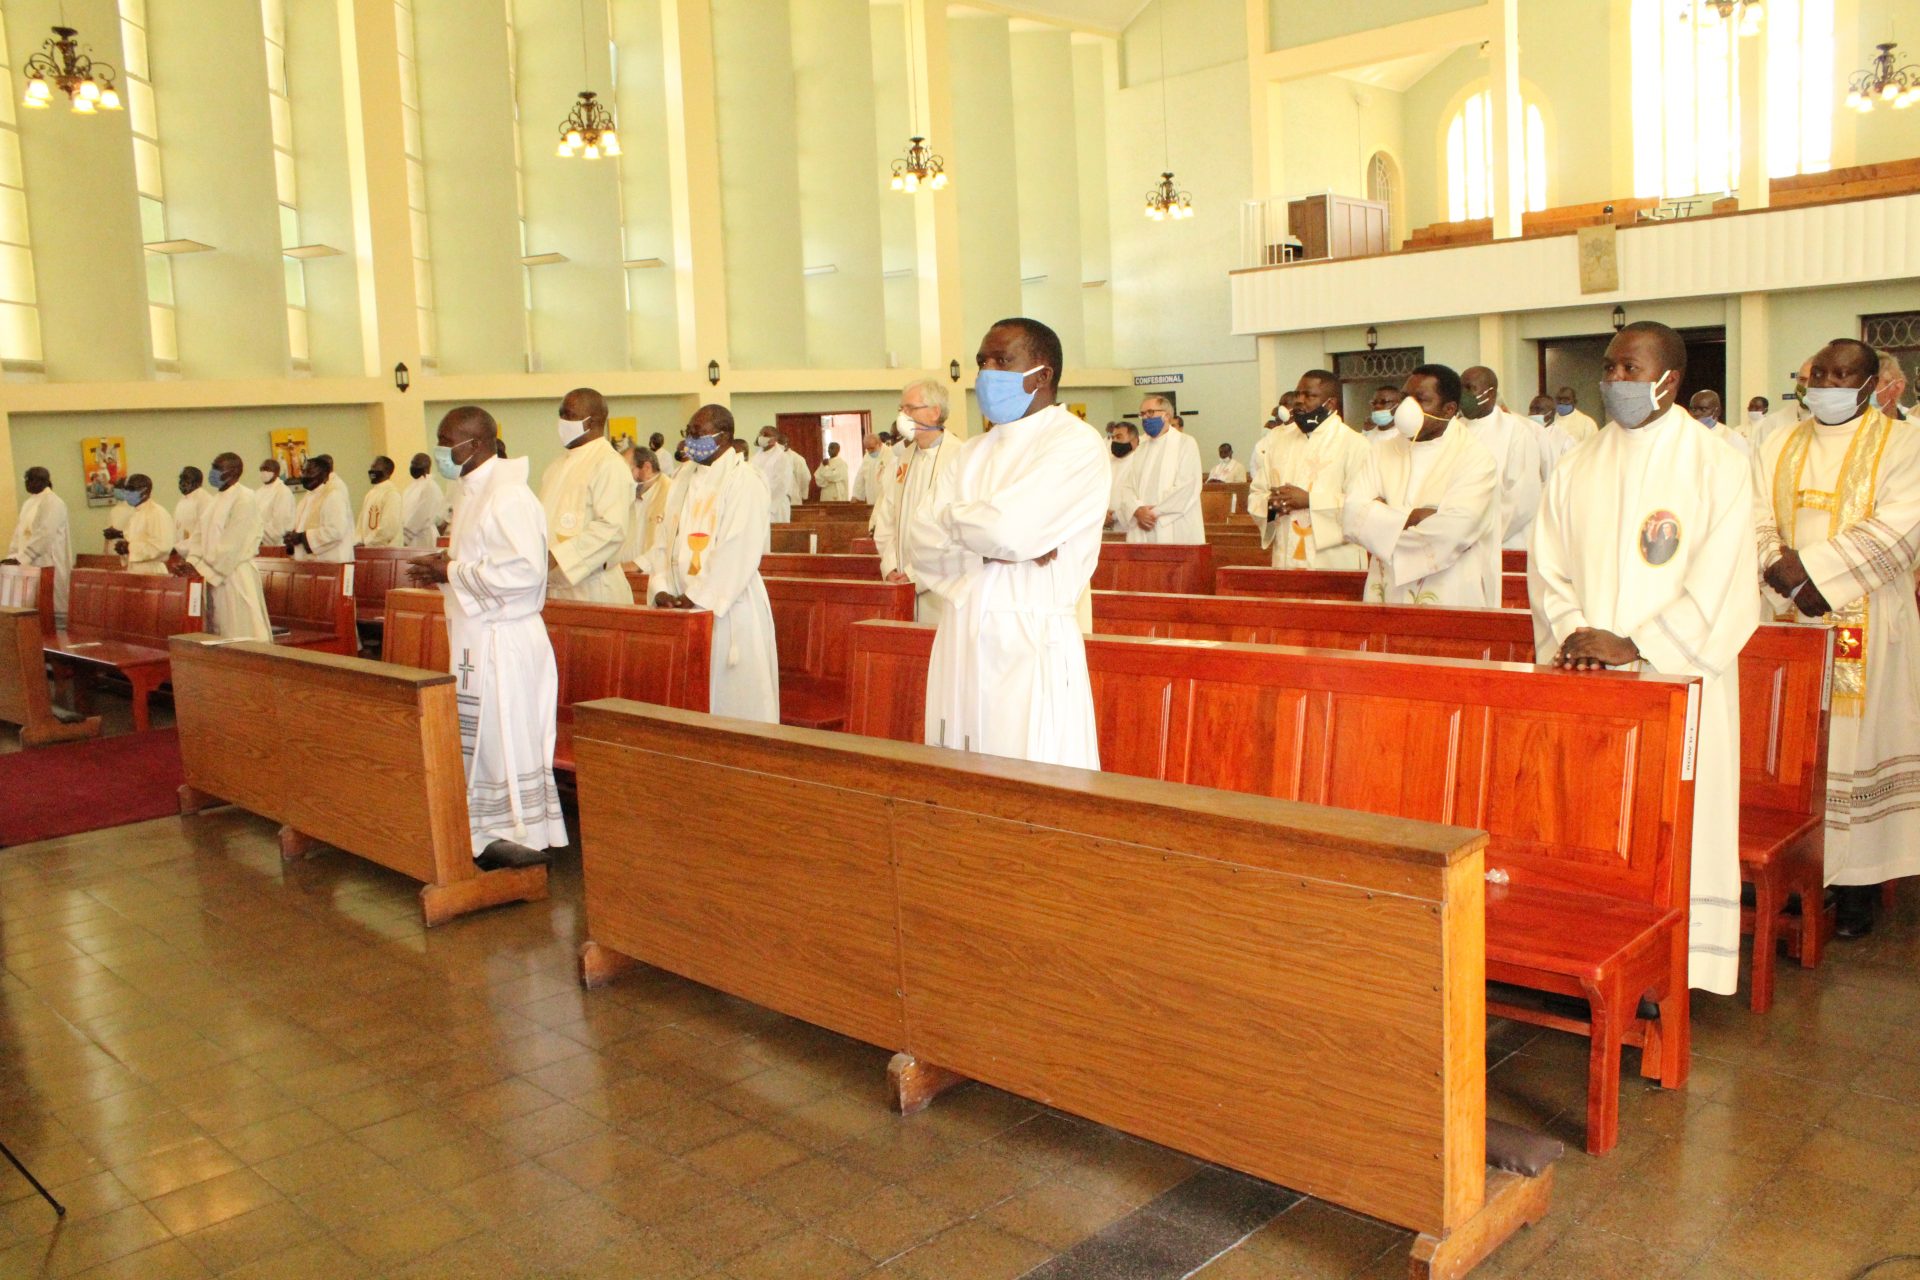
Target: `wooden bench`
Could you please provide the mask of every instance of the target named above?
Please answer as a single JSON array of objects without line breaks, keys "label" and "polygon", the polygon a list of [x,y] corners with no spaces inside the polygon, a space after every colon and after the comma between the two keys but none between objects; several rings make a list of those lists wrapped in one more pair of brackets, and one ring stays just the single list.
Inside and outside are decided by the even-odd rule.
[{"label": "wooden bench", "polygon": [[814,519],[772,524],[770,546],[774,552],[792,554],[847,554],[852,552],[854,542],[868,537],[868,523],[864,520],[853,522]]},{"label": "wooden bench", "polygon": [[1215,573],[1212,549],[1205,544],[1187,545],[1132,544],[1103,542],[1092,581],[1093,590],[1162,591],[1186,594],[1211,594],[1214,590]]},{"label": "wooden bench", "polygon": [[[1287,598],[1362,601],[1366,576],[1365,571],[1295,570],[1253,566],[1222,567],[1215,575],[1214,593],[1224,595],[1263,595]],[[1501,608],[1528,609],[1527,574],[1521,573],[1503,573]]]},{"label": "wooden bench", "polygon": [[[1741,878],[1754,888],[1755,907],[1745,912],[1745,930],[1753,935],[1750,1006],[1764,1014],[1773,1004],[1777,945],[1783,936],[1803,967],[1818,966],[1828,926],[1823,897],[1827,708],[1824,703],[1831,669],[1830,636],[1821,628],[1763,624],[1740,653],[1741,720]],[[1453,609],[1246,597],[1094,593],[1093,612],[1095,633],[1189,640],[1214,640],[1525,663],[1535,661],[1531,615],[1521,611]]]},{"label": "wooden bench", "polygon": [[[604,697],[620,697],[703,711],[709,706],[713,615],[703,610],[666,610],[549,599],[542,612],[554,653],[559,681],[554,769],[564,774],[574,771],[572,708],[576,703]],[[451,670],[443,592],[398,588],[388,593],[381,654],[386,662],[439,671]]]},{"label": "wooden bench", "polygon": [[1660,203],[1659,198],[1622,198],[1522,212],[1522,237],[1535,237],[1562,234],[1589,226],[1631,227],[1638,221],[1640,213],[1656,209]]},{"label": "wooden bench", "polygon": [[436,554],[432,548],[356,547],[352,585],[356,621],[361,624],[381,624],[384,619],[385,597],[390,590],[412,586],[406,573],[409,562]]},{"label": "wooden bench", "polygon": [[1864,198],[1904,194],[1920,191],[1920,159],[1911,158],[1772,179],[1770,183],[1769,206],[1775,208],[1786,208]]},{"label": "wooden bench", "polygon": [[864,525],[872,518],[873,506],[868,502],[812,502],[792,507],[791,514],[794,522],[843,523]]},{"label": "wooden bench", "polygon": [[95,553],[79,553],[75,555],[74,568],[104,569],[118,572],[126,567],[126,559],[118,554]]},{"label": "wooden bench", "polygon": [[[1094,635],[1087,642],[1103,770],[1484,829],[1491,835],[1487,864],[1509,878],[1488,891],[1488,977],[1530,991],[1586,999],[1591,1015],[1583,1020],[1528,1003],[1500,1002],[1498,1014],[1586,1035],[1589,1041],[1587,1149],[1599,1155],[1616,1145],[1622,1046],[1641,1045],[1641,1073],[1671,1088],[1684,1085],[1690,1064],[1686,929],[1692,804],[1690,707],[1698,681],[1654,675],[1561,673],[1526,666],[1366,653]],[[930,628],[874,622],[855,625],[849,732],[922,742]],[[1657,1018],[1638,1017],[1642,997],[1657,1001]]]},{"label": "wooden bench", "polygon": [[150,729],[149,702],[152,693],[169,680],[170,661],[168,643],[170,636],[204,631],[203,583],[197,579],[82,568],[71,575],[67,626],[46,638],[45,655],[59,676],[72,682],[74,707],[83,715],[91,713],[91,683],[107,673],[125,678],[131,688],[133,724],[138,733]]},{"label": "wooden bench", "polygon": [[0,605],[0,720],[20,726],[20,740],[24,748],[99,736],[102,721],[98,715],[74,722],[64,722],[53,713],[47,679],[40,616],[37,609]]},{"label": "wooden bench", "polygon": [[354,565],[264,557],[253,561],[259,573],[276,644],[350,656],[359,654],[355,601],[351,590]]},{"label": "wooden bench", "polygon": [[842,554],[832,555],[771,553],[761,557],[760,570],[763,578],[786,577],[878,580],[881,576],[879,555],[875,554]]},{"label": "wooden bench", "polygon": [[56,621],[53,606],[55,593],[53,568],[46,566],[0,565],[0,606],[31,609],[37,614],[42,635],[50,636],[54,633]]},{"label": "wooden bench", "polygon": [[480,872],[472,854],[453,675],[252,641],[182,636],[171,641],[180,752],[186,781],[179,793],[183,816],[227,802],[281,823],[281,856],[292,860],[327,844],[423,882],[420,899],[424,924],[433,927],[460,915],[506,902],[543,899],[547,892],[546,866]]},{"label": "wooden bench", "polygon": [[771,604],[779,662],[781,723],[792,726],[821,729],[842,729],[846,720],[851,628],[858,620],[883,619],[911,622],[915,615],[915,589],[911,584],[874,581],[764,577]]},{"label": "wooden bench", "polygon": [[1204,522],[1210,526],[1226,522],[1231,518],[1247,516],[1248,491],[1250,486],[1248,482],[1233,484],[1207,482],[1202,485],[1201,499]]},{"label": "wooden bench", "polygon": [[1502,551],[1502,568],[1503,574],[1526,573],[1528,566],[1528,553],[1523,550],[1515,550],[1507,549]]},{"label": "wooden bench", "polygon": [[1466,244],[1491,243],[1494,238],[1492,218],[1438,223],[1412,230],[1406,246],[1409,249],[1435,248]]},{"label": "wooden bench", "polygon": [[[1459,1276],[1548,1206],[1552,1169],[1530,1179],[1486,1169],[1482,837],[1475,832],[929,748],[600,701],[579,709],[580,798],[587,934],[581,978],[596,988],[640,960],[897,1054],[890,1068],[895,1105],[910,1112],[961,1077],[978,1080],[1415,1231],[1410,1270],[1417,1277]],[[701,777],[728,798],[729,822],[651,804],[634,777]],[[801,813],[833,813],[832,823],[794,820]]]}]

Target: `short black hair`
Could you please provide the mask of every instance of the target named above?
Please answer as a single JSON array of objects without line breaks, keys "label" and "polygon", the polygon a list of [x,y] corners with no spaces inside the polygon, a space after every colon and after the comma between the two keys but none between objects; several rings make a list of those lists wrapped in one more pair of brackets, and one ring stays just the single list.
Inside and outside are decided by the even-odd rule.
[{"label": "short black hair", "polygon": [[1460,404],[1465,393],[1459,373],[1450,367],[1439,364],[1423,364],[1412,370],[1410,376],[1427,376],[1435,379],[1443,403]]},{"label": "short black hair", "polygon": [[1879,351],[1863,341],[1851,338],[1842,337],[1830,340],[1827,345],[1853,350],[1866,364],[1868,376],[1878,376],[1881,358]]},{"label": "short black hair", "polygon": [[204,480],[203,472],[198,468],[190,465],[182,467],[181,478],[191,479],[196,482],[200,482]]},{"label": "short black hair", "polygon": [[1053,384],[1057,389],[1062,381],[1064,356],[1061,342],[1056,332],[1042,322],[1027,317],[1013,317],[996,321],[990,328],[1012,327],[1020,330],[1033,354],[1053,372]]},{"label": "short black hair", "polygon": [[1316,368],[1306,371],[1301,377],[1300,381],[1305,381],[1311,379],[1325,384],[1337,393],[1341,386],[1340,379],[1331,371]]},{"label": "short black hair", "polygon": [[1623,327],[1621,333],[1645,333],[1655,340],[1661,362],[1682,379],[1687,366],[1687,354],[1685,341],[1678,332],[1669,326],[1656,321],[1643,320],[1633,322]]}]

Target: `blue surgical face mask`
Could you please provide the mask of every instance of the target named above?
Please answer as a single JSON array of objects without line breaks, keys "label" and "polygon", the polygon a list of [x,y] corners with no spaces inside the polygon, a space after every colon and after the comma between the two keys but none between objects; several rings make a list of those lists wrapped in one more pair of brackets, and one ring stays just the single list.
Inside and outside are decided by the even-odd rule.
[{"label": "blue surgical face mask", "polygon": [[1708,413],[1700,416],[1700,421],[1702,425],[1710,429],[1717,425],[1718,417],[1716,414]]},{"label": "blue surgical face mask", "polygon": [[142,492],[128,489],[115,489],[115,498],[131,507],[137,507],[144,501],[145,496]]},{"label": "blue surgical face mask", "polygon": [[1149,438],[1156,438],[1164,431],[1166,424],[1165,419],[1160,416],[1155,415],[1141,417],[1142,429]]},{"label": "blue surgical face mask", "polygon": [[1394,413],[1389,410],[1373,410],[1370,415],[1370,422],[1377,428],[1385,428],[1392,425],[1394,420]]},{"label": "blue surgical face mask", "polygon": [[1023,372],[984,369],[977,372],[975,388],[982,412],[989,421],[997,425],[1018,421],[1026,416],[1035,394],[1024,387],[1025,379],[1047,367],[1042,365]]},{"label": "blue surgical face mask", "polygon": [[453,446],[441,446],[436,444],[433,448],[436,471],[442,476],[448,479],[459,479],[461,475],[461,465],[453,459]]},{"label": "blue surgical face mask", "polygon": [[1567,416],[1572,414],[1575,410],[1574,404],[1567,402],[1556,402],[1556,413],[1561,416]]},{"label": "blue surgical face mask", "polygon": [[720,443],[717,436],[708,435],[697,437],[689,437],[683,442],[688,459],[698,464],[706,464],[720,452]]},{"label": "blue surgical face mask", "polygon": [[1544,427],[1548,425],[1547,415],[1543,413],[1537,413],[1528,415],[1531,421],[1540,426]]},{"label": "blue surgical face mask", "polygon": [[207,484],[213,491],[218,492],[222,491],[226,485],[224,473],[216,470],[208,473]]}]

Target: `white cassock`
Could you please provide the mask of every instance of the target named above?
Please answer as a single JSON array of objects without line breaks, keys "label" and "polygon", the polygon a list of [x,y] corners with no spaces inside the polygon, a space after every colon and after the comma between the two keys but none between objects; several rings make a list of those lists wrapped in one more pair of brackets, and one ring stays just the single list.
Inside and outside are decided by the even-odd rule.
[{"label": "white cassock", "polygon": [[405,533],[405,495],[398,483],[391,479],[372,485],[362,501],[355,529],[355,545],[374,547],[395,547],[403,545]]},{"label": "white cassock", "polygon": [[1662,674],[1701,677],[1695,776],[1689,929],[1689,985],[1722,995],[1736,990],[1740,950],[1739,788],[1740,780],[1739,653],[1759,622],[1752,472],[1741,455],[1721,445],[1677,405],[1650,423],[1631,431],[1612,423],[1576,450],[1550,480],[1529,550],[1529,582],[1538,662],[1549,663],[1576,629],[1589,626],[1629,639],[1638,647],[1644,667]]},{"label": "white cassock", "polygon": [[[1200,544],[1205,542],[1205,523],[1199,495],[1203,476],[1197,443],[1183,432],[1168,427],[1155,439],[1148,439],[1136,446],[1113,500],[1118,527],[1124,530],[1128,544]],[[1139,507],[1151,508],[1158,518],[1152,531],[1141,528],[1135,517]]]},{"label": "white cassock", "polygon": [[280,545],[285,534],[292,529],[295,514],[296,500],[291,488],[277,476],[271,483],[265,483],[255,492],[261,515],[263,545]]},{"label": "white cassock", "polygon": [[320,489],[303,494],[296,510],[292,531],[306,534],[309,548],[297,548],[292,552],[294,560],[342,563],[352,563],[354,556],[354,522],[346,487],[337,475],[331,475]]},{"label": "white cassock", "polygon": [[150,497],[131,510],[131,514],[121,528],[128,546],[126,569],[130,572],[151,575],[168,574],[168,558],[174,549],[175,535],[172,515],[160,504]]},{"label": "white cassock", "polygon": [[1217,464],[1208,474],[1207,478],[1210,483],[1236,484],[1246,482],[1250,479],[1247,470],[1237,459],[1229,458]]},{"label": "white cassock", "polygon": [[791,501],[793,506],[803,505],[807,502],[812,482],[811,474],[804,458],[798,453],[789,449],[787,452]]},{"label": "white cassock", "polygon": [[1111,458],[1109,486],[1108,511],[1112,529],[1124,529],[1124,518],[1118,510],[1118,503],[1127,472],[1140,455],[1137,444],[1125,457]]},{"label": "white cassock", "polygon": [[261,542],[260,518],[254,492],[239,484],[214,494],[201,513],[201,526],[188,561],[209,586],[209,629],[223,638],[272,641],[272,630],[261,580],[255,562]]},{"label": "white cassock", "polygon": [[[1338,414],[1332,414],[1309,433],[1288,422],[1268,431],[1248,493],[1248,510],[1260,523],[1262,547],[1271,547],[1271,565],[1282,568],[1356,571],[1366,567],[1363,549],[1351,539],[1344,526],[1347,495],[1364,475],[1371,449],[1364,437],[1346,428]],[[1270,521],[1266,519],[1271,493],[1288,483],[1308,492],[1310,509],[1296,510]]]},{"label": "white cassock", "polygon": [[[1499,470],[1496,461],[1461,419],[1455,417],[1439,437],[1415,443],[1397,434],[1367,449],[1367,467],[1349,494],[1345,516],[1348,535],[1371,554],[1363,595],[1368,602],[1463,607],[1498,607],[1501,597]],[[1413,527],[1406,526],[1412,511],[1424,507],[1435,507],[1435,513]]]},{"label": "white cassock", "polygon": [[540,491],[552,557],[558,564],[551,574],[546,595],[553,599],[629,605],[635,603],[619,557],[633,518],[634,484],[631,467],[602,435],[570,448],[544,471]]},{"label": "white cassock", "polygon": [[936,634],[927,675],[926,736],[927,743],[1021,759],[1099,769],[1098,738],[1079,611],[1098,561],[1109,486],[1108,452],[1099,432],[1058,404],[965,441],[954,464],[942,472],[935,514],[948,539],[963,549],[962,570]]},{"label": "white cassock", "polygon": [[752,458],[751,467],[761,480],[769,495],[769,523],[789,523],[792,519],[791,509],[792,505],[791,472],[787,459],[788,450],[776,443],[772,447],[761,450]]},{"label": "white cassock", "polygon": [[879,480],[888,456],[884,450],[877,449],[873,452],[863,455],[852,485],[851,500],[877,505]]},{"label": "white cassock", "polygon": [[1504,547],[1523,550],[1527,543],[1527,535],[1538,509],[1542,481],[1539,448],[1532,424],[1497,406],[1480,419],[1461,419],[1495,459],[1500,475],[1501,501],[1501,522],[1499,540]]},{"label": "white cassock", "polygon": [[648,594],[682,595],[713,614],[710,714],[773,724],[780,722],[778,658],[772,610],[758,566],[770,547],[769,497],[756,469],[727,448],[709,465],[690,464],[675,480],[667,498],[661,538],[652,552]]},{"label": "white cassock", "polygon": [[[653,547],[660,540],[664,519],[665,505],[674,481],[663,472],[655,477],[647,487],[636,496],[628,538],[621,551],[622,568],[630,564],[642,575],[649,572]],[[650,591],[647,597],[636,602],[644,605],[651,597]]]},{"label": "white cassock", "polygon": [[430,474],[412,480],[404,491],[402,524],[403,530],[402,544],[409,548],[432,548],[436,546],[439,534],[438,525],[449,517],[446,494],[436,479]]},{"label": "white cassock", "polygon": [[1528,422],[1534,431],[1536,444],[1540,455],[1540,471],[1542,487],[1562,458],[1572,451],[1577,443],[1557,421],[1541,424],[1529,418]]},{"label": "white cassock", "polygon": [[1788,401],[1766,414],[1759,423],[1752,426],[1748,434],[1749,441],[1757,451],[1762,451],[1775,434],[1787,428],[1798,425],[1810,418],[1799,401]]},{"label": "white cassock", "polygon": [[1556,415],[1556,422],[1574,441],[1578,445],[1593,437],[1599,429],[1599,425],[1591,416],[1576,408],[1572,413]]},{"label": "white cassock", "polygon": [[1751,464],[1755,456],[1752,444],[1748,439],[1728,424],[1722,423],[1708,424],[1696,419],[1696,423],[1711,436],[1732,448]]},{"label": "white cassock", "polygon": [[942,431],[938,443],[927,449],[916,448],[907,461],[904,481],[890,487],[875,524],[875,542],[881,561],[882,578],[897,569],[912,579],[916,592],[916,621],[937,625],[966,565],[965,551],[948,537],[939,520],[934,501],[944,476],[959,460],[964,442],[951,440]]},{"label": "white cassock", "polygon": [[[123,538],[136,509],[122,501],[115,500],[107,515],[107,528],[120,530]],[[106,539],[106,552],[113,553],[113,539]]]},{"label": "white cassock", "polygon": [[1809,619],[1769,589],[1764,590],[1771,617],[1835,630],[1835,661],[1830,722],[1825,842],[1826,884],[1868,885],[1920,874],[1920,620],[1912,587],[1920,549],[1920,432],[1872,410],[1851,422],[1832,426],[1811,421],[1773,435],[1760,452],[1755,514],[1763,569],[1778,558],[1783,535],[1834,612]]},{"label": "white cassock", "polygon": [[467,783],[467,801],[472,853],[477,857],[494,840],[506,840],[538,850],[565,846],[567,837],[553,770],[559,685],[555,658],[541,612],[547,592],[548,558],[545,512],[527,484],[528,462],[523,458],[491,458],[461,478],[462,510],[451,528],[446,595],[450,669],[457,679],[457,705]]},{"label": "white cassock", "polygon": [[848,500],[849,484],[847,465],[843,458],[837,456],[825,461],[814,474],[813,481],[821,488],[821,502],[843,502]]},{"label": "white cassock", "polygon": [[24,566],[53,567],[54,613],[63,622],[68,610],[70,575],[76,558],[71,543],[68,513],[65,502],[49,487],[38,494],[27,497],[20,507],[15,528],[9,543],[6,557]]},{"label": "white cassock", "polygon": [[176,540],[174,549],[184,557],[190,555],[193,548],[193,539],[197,533],[204,509],[211,495],[203,485],[191,493],[182,496],[173,513]]}]

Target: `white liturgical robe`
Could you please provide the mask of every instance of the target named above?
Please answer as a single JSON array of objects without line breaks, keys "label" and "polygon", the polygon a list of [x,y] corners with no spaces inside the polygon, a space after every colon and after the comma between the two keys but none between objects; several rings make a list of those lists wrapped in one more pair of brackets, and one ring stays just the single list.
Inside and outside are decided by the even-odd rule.
[{"label": "white liturgical robe", "polygon": [[1576,442],[1558,420],[1542,425],[1529,418],[1527,422],[1534,432],[1536,444],[1540,454],[1540,470],[1542,489],[1561,459],[1576,447]]},{"label": "white liturgical robe", "polygon": [[548,551],[544,510],[527,485],[528,461],[524,458],[491,458],[461,478],[462,510],[451,528],[445,593],[451,672],[455,675],[458,715],[466,773],[471,852],[478,857],[495,840],[506,840],[538,850],[565,846],[567,837],[553,770],[559,686],[555,659],[541,612],[547,593]]},{"label": "white liturgical robe", "polygon": [[965,550],[949,538],[937,517],[934,501],[943,475],[958,461],[965,442],[950,440],[943,431],[934,446],[916,449],[908,456],[905,479],[889,488],[875,524],[875,538],[883,578],[897,570],[909,576],[916,589],[916,620],[922,623],[937,624],[965,568]]},{"label": "white liturgical robe", "polygon": [[787,523],[792,521],[791,509],[794,501],[788,450],[776,442],[769,448],[755,451],[751,464],[752,468],[762,481],[769,497],[769,523]]},{"label": "white liturgical robe", "polygon": [[1015,758],[1098,769],[1098,740],[1079,609],[1097,565],[1109,488],[1108,452],[1099,432],[1057,404],[966,441],[953,465],[942,472],[935,510],[948,539],[963,548],[962,572],[937,631],[929,664],[925,723],[927,743]]},{"label": "white liturgical robe", "polygon": [[847,464],[842,457],[836,456],[825,461],[814,474],[814,482],[820,487],[820,501],[825,502],[843,502],[848,500],[849,485]]},{"label": "white liturgical robe", "polygon": [[182,496],[173,513],[176,537],[175,550],[184,557],[190,555],[193,549],[193,539],[197,533],[204,509],[211,495],[204,484],[190,493]]},{"label": "white liturgical robe", "polygon": [[209,589],[209,630],[224,638],[270,641],[273,635],[262,584],[255,562],[261,542],[260,521],[256,493],[238,484],[214,494],[201,512],[201,525],[187,563],[204,579]]},{"label": "white liturgical robe", "polygon": [[355,530],[355,545],[374,547],[396,547],[404,544],[405,492],[395,479],[390,479],[372,485],[363,498]]},{"label": "white liturgical robe", "polygon": [[448,505],[445,492],[431,473],[411,480],[404,492],[403,515],[403,545],[410,548],[433,548],[437,542],[440,523],[448,519]]},{"label": "white liturgical robe", "polygon": [[172,515],[150,496],[136,507],[121,527],[127,544],[126,567],[129,572],[151,575],[168,573],[168,558],[174,549],[175,537]]},{"label": "white liturgical robe", "polygon": [[326,483],[317,490],[304,493],[297,507],[292,531],[306,534],[310,548],[295,547],[293,559],[327,562],[350,563],[354,560],[354,523],[346,488],[337,475],[330,475]]},{"label": "white liturgical robe", "polygon": [[668,496],[662,535],[652,553],[648,592],[682,596],[714,614],[709,701],[711,714],[774,724],[780,721],[778,661],[773,616],[759,567],[771,544],[767,489],[755,469],[727,448],[709,466],[690,463],[674,481]]},{"label": "white liturgical robe", "polygon": [[795,450],[787,449],[791,501],[792,505],[798,506],[807,503],[812,483],[812,477],[805,458]]},{"label": "white liturgical robe", "polygon": [[1500,474],[1501,514],[1500,543],[1507,548],[1522,549],[1527,545],[1527,534],[1537,513],[1542,482],[1538,440],[1532,423],[1497,406],[1480,419],[1461,419],[1495,459]]},{"label": "white liturgical robe", "polygon": [[1755,514],[1764,569],[1778,558],[1784,544],[1798,550],[1803,566],[1833,612],[1809,619],[1767,588],[1770,617],[1833,630],[1835,666],[1829,732],[1824,874],[1828,884],[1867,885],[1920,874],[1920,612],[1916,612],[1913,584],[1920,548],[1920,433],[1873,410],[1838,426],[1809,421],[1772,435],[1760,450]]},{"label": "white liturgical robe", "polygon": [[1599,429],[1599,425],[1591,416],[1576,408],[1573,412],[1566,414],[1558,414],[1555,421],[1570,438],[1578,445],[1593,437]]},{"label": "white liturgical robe", "polygon": [[[1363,596],[1368,602],[1466,607],[1497,607],[1500,602],[1500,572],[1498,468],[1494,458],[1457,417],[1438,438],[1417,442],[1395,435],[1367,448],[1367,466],[1349,494],[1345,514],[1347,533],[1371,554]],[[1425,506],[1436,510],[1424,520],[1408,528],[1410,514]]]},{"label": "white liturgical robe", "polygon": [[261,515],[263,545],[278,545],[293,525],[296,505],[295,495],[283,479],[276,476],[269,482],[263,479],[261,486],[255,492]]},{"label": "white liturgical robe", "polygon": [[57,619],[64,620],[68,609],[70,575],[76,558],[71,545],[68,513],[65,502],[49,487],[38,494],[27,497],[20,507],[6,557],[26,566],[53,567],[54,611]]},{"label": "white liturgical robe", "polygon": [[[1276,426],[1267,433],[1250,486],[1246,508],[1260,524],[1262,545],[1271,549],[1274,568],[1357,571],[1364,567],[1364,550],[1351,539],[1344,525],[1347,496],[1367,468],[1370,446],[1365,438],[1346,427],[1337,414],[1331,414],[1309,434],[1292,423]],[[1307,491],[1311,506],[1267,520],[1273,491],[1290,484]]]},{"label": "white liturgical robe", "polygon": [[883,449],[877,449],[861,458],[853,484],[851,494],[852,500],[877,505],[879,498],[879,482],[889,454]]},{"label": "white liturgical robe", "polygon": [[1247,482],[1249,478],[1247,470],[1237,459],[1229,457],[1219,462],[1208,474],[1207,478],[1210,483],[1235,484]]},{"label": "white liturgical robe", "polygon": [[540,491],[551,555],[558,566],[551,571],[547,595],[553,599],[629,605],[635,602],[619,558],[633,515],[634,484],[631,467],[602,435],[573,446],[544,470]]},{"label": "white liturgical robe", "polygon": [[1739,653],[1759,622],[1752,472],[1740,454],[1720,444],[1678,406],[1631,431],[1611,423],[1571,454],[1550,480],[1529,548],[1529,588],[1539,662],[1550,662],[1577,628],[1592,627],[1632,640],[1647,670],[1702,679],[1697,736],[1689,925],[1689,985],[1726,995],[1736,990],[1740,949],[1739,790],[1740,777]]},{"label": "white liturgical robe", "polygon": [[[1123,529],[1128,543],[1157,544],[1199,544],[1205,542],[1205,528],[1200,493],[1203,473],[1197,443],[1183,432],[1167,427],[1157,439],[1143,437],[1128,460],[1130,464],[1119,479],[1113,502],[1118,528]],[[1153,510],[1157,519],[1153,530],[1141,528],[1136,513],[1142,506]]]}]

